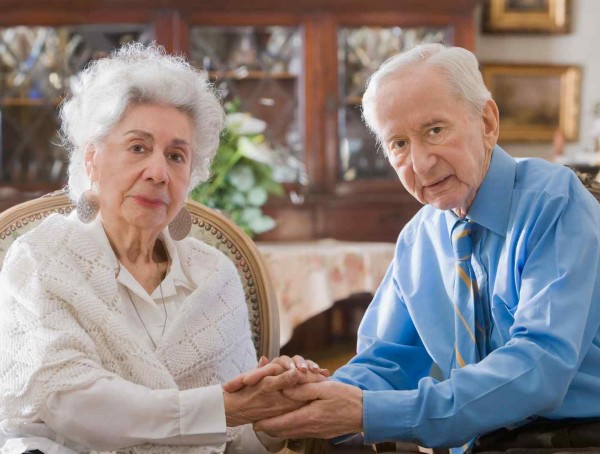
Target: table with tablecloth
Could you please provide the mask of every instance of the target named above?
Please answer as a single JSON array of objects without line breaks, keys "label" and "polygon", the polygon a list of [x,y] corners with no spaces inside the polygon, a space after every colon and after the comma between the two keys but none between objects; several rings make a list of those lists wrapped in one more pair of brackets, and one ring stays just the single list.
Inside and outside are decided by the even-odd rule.
[{"label": "table with tablecloth", "polygon": [[394,243],[348,242],[328,239],[308,242],[260,242],[256,245],[263,256],[274,286],[279,308],[281,346],[291,338],[294,327],[314,316],[332,307],[335,302],[357,293],[374,292],[382,280],[393,257]]}]

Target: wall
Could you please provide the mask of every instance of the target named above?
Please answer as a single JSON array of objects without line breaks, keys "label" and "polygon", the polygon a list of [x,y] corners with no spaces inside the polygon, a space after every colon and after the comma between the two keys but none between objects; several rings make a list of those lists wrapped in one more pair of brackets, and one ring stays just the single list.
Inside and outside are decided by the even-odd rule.
[{"label": "wall", "polygon": [[[481,34],[481,24],[477,24],[478,33],[476,43],[476,53],[482,63],[496,62],[573,64],[582,67],[581,106],[579,141],[567,143],[565,150],[566,155],[573,156],[577,153],[592,152],[593,148],[592,129],[594,104],[600,102],[600,12],[600,0],[573,0],[571,33],[562,35],[517,35]],[[500,143],[514,156],[534,156],[549,157],[551,153],[552,143]],[[476,17],[481,21],[481,8]]]}]

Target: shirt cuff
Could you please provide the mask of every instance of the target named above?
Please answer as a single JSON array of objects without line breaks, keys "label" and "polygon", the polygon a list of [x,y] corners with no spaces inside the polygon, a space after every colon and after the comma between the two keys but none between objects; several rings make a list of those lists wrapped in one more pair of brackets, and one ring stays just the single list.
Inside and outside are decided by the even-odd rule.
[{"label": "shirt cuff", "polygon": [[220,384],[210,386],[186,390],[179,393],[180,414],[180,437],[187,437],[197,435],[202,435],[202,442],[208,444],[220,444],[226,442],[226,422],[222,386]]},{"label": "shirt cuff", "polygon": [[401,391],[393,390],[391,391],[363,391],[363,423],[365,444],[371,444],[386,441],[411,441],[415,439],[413,429],[413,418],[417,396],[417,390]]}]

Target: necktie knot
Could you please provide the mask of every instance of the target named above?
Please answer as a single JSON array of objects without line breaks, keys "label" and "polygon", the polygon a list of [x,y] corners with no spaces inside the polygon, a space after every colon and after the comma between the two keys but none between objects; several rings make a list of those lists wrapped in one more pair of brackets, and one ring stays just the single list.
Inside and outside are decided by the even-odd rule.
[{"label": "necktie knot", "polygon": [[470,261],[472,250],[472,224],[470,221],[462,220],[458,220],[452,230],[452,244],[455,257],[457,261]]}]

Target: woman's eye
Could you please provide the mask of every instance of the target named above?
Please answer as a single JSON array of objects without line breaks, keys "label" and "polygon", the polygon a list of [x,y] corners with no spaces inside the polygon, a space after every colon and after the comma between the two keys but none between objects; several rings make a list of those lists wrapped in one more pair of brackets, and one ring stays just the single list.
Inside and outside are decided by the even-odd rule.
[{"label": "woman's eye", "polygon": [[134,144],[129,148],[135,153],[143,153],[145,150],[144,146],[140,144]]},{"label": "woman's eye", "polygon": [[184,155],[180,153],[170,153],[169,155],[169,159],[175,162],[184,162],[185,160]]}]

